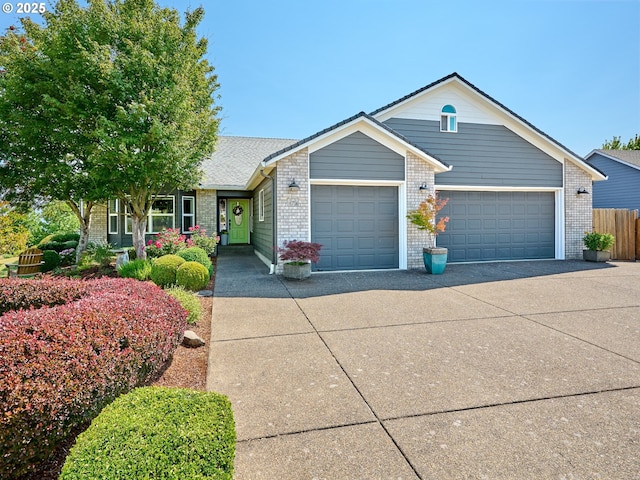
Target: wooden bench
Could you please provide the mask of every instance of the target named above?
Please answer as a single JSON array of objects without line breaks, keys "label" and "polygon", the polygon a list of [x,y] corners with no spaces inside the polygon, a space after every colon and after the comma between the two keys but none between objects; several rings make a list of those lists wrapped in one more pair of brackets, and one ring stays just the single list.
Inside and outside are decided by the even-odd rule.
[{"label": "wooden bench", "polygon": [[41,267],[44,263],[42,250],[35,248],[28,249],[19,255],[18,263],[9,264],[5,264],[9,272],[9,277],[18,277],[31,276],[39,273]]}]

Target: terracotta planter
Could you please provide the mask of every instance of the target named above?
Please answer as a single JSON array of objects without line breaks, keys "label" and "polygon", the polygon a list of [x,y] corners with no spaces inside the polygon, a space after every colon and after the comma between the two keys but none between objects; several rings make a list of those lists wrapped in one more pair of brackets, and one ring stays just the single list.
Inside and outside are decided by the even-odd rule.
[{"label": "terracotta planter", "polygon": [[435,247],[431,248],[423,248],[423,259],[425,267],[428,273],[435,274],[442,274],[445,269],[447,260],[448,252],[447,248],[442,248]]},{"label": "terracotta planter", "polygon": [[299,280],[303,280],[308,279],[311,275],[311,263],[299,263],[291,262],[289,263],[284,263],[283,268],[283,276],[288,279]]},{"label": "terracotta planter", "polygon": [[610,251],[592,250],[583,250],[583,258],[585,261],[598,262],[606,262],[610,260],[611,255]]}]

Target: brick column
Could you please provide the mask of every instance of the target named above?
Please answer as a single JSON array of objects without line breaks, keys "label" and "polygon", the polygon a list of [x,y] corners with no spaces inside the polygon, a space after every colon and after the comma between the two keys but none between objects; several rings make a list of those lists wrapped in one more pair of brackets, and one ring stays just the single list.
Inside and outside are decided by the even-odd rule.
[{"label": "brick column", "polygon": [[[416,209],[422,200],[423,200],[430,194],[435,194],[435,176],[433,167],[429,165],[410,152],[407,152],[406,161],[406,197],[407,211]],[[423,247],[427,246],[427,233],[419,230],[418,228],[407,220],[407,268],[423,268],[422,251]],[[428,190],[420,190],[419,186],[425,182],[427,186]]]},{"label": "brick column", "polygon": [[[289,156],[279,161],[277,167],[276,195],[277,199],[277,246],[282,247],[284,241],[297,240],[310,241],[310,194],[308,181],[309,177],[309,159],[308,150],[304,149]],[[300,189],[296,192],[289,192],[289,185],[294,178]],[[281,273],[283,264],[279,263],[276,272]]]},{"label": "brick column", "polygon": [[[574,165],[574,164],[565,160],[564,175],[565,227],[565,259],[581,259],[584,247],[582,240],[585,232],[592,230],[593,219],[592,206],[592,197],[593,191],[591,178],[588,173]],[[577,194],[578,189],[582,187],[587,189],[591,194]]]},{"label": "brick column", "polygon": [[217,190],[196,190],[196,224],[205,229],[208,236],[212,236],[217,230]]}]

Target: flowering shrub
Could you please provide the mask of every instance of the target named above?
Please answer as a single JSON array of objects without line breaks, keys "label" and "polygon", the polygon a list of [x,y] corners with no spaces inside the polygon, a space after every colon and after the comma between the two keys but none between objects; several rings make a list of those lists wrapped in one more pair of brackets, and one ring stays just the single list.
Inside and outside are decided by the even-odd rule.
[{"label": "flowering shrub", "polygon": [[184,235],[177,229],[164,229],[147,242],[146,248],[147,256],[153,258],[169,254],[174,254],[183,249],[192,246],[193,242]]},{"label": "flowering shrub", "polygon": [[53,279],[45,277],[41,279],[10,279],[6,278],[0,279],[0,315],[11,310],[16,310],[60,305],[80,299],[88,294],[86,282],[68,279]]},{"label": "flowering shrub", "polygon": [[22,290],[30,291],[18,303],[23,308],[27,297],[43,304],[48,295],[57,295],[59,300],[81,298],[63,305],[7,312],[0,319],[0,478],[13,478],[28,471],[29,467],[46,458],[58,442],[66,437],[73,428],[95,417],[101,409],[119,395],[151,380],[169,358],[181,340],[186,323],[187,313],[177,300],[167,295],[155,285],[130,279],[101,279],[87,282],[68,280],[14,280],[3,282],[0,290],[4,296]]},{"label": "flowering shrub", "polygon": [[195,227],[190,227],[189,230],[191,234],[191,239],[194,245],[203,249],[208,255],[212,255],[215,251],[215,247],[219,241],[219,237],[215,235],[209,238],[206,234],[206,230],[198,225],[193,226]]},{"label": "flowering shrub", "polygon": [[75,260],[76,254],[76,249],[74,248],[69,248],[60,252],[59,254],[61,258],[61,265],[64,266],[69,266],[73,264]]},{"label": "flowering shrub", "polygon": [[449,199],[442,199],[435,195],[430,195],[424,200],[420,204],[417,209],[408,212],[407,217],[418,229],[428,232],[428,241],[430,246],[435,246],[435,237],[440,233],[445,231],[446,225],[449,220],[448,216],[441,217],[436,223],[436,217],[438,213],[447,203]]},{"label": "flowering shrub", "polygon": [[306,263],[310,262],[317,263],[319,260],[319,253],[322,245],[318,243],[309,242],[294,240],[290,241],[284,241],[283,248],[279,248],[280,258],[285,261],[297,263]]}]

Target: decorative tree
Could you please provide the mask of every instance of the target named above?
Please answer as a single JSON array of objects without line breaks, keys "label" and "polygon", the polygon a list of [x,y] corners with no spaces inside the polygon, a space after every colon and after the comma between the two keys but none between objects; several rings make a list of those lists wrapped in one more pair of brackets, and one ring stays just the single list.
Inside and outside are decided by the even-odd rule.
[{"label": "decorative tree", "polygon": [[407,217],[419,230],[428,232],[428,247],[435,247],[435,237],[440,233],[445,231],[446,224],[449,220],[449,216],[440,217],[436,223],[436,219],[438,212],[447,204],[448,200],[439,198],[436,193],[435,195],[430,195],[420,203],[417,209],[408,212]]},{"label": "decorative tree", "polygon": [[147,216],[156,196],[178,189],[190,189],[198,185],[202,159],[214,149],[218,127],[217,110],[213,96],[219,85],[211,67],[204,58],[207,48],[207,40],[197,38],[195,31],[204,14],[202,7],[186,13],[183,26],[177,10],[158,7],[153,0],[88,0],[88,6],[82,9],[75,0],[59,0],[52,12],[44,13],[45,25],[41,26],[27,19],[22,20],[24,34],[13,27],[0,41],[0,138],[0,170],[0,183],[7,198],[32,203],[39,198],[56,199],[66,201],[81,222],[82,232],[78,255],[87,242],[91,209],[98,202],[117,197],[132,217],[133,243],[139,258],[145,258],[144,239]]}]

